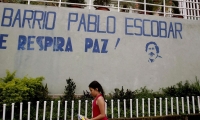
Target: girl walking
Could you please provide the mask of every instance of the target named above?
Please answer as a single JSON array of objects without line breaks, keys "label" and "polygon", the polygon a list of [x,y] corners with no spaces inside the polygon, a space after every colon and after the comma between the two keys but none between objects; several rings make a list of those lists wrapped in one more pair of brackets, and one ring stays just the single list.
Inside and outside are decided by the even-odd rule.
[{"label": "girl walking", "polygon": [[90,83],[89,86],[90,92],[91,94],[94,98],[94,100],[92,104],[93,118],[90,119],[86,118],[84,119],[89,120],[107,120],[107,117],[105,113],[105,104],[104,91],[100,83],[96,81],[94,81]]}]

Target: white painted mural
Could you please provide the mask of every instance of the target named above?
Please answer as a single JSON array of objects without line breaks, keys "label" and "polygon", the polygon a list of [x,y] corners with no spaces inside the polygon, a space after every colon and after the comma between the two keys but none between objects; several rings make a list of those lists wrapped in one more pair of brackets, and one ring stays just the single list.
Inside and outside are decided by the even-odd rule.
[{"label": "white painted mural", "polygon": [[34,6],[0,3],[0,61],[0,78],[6,75],[6,70],[17,71],[17,77],[22,77],[26,75],[33,77],[44,76],[50,92],[50,94],[63,94],[66,81],[69,77],[73,79],[77,86],[76,94],[82,94],[82,91],[88,89],[88,84],[94,80],[98,80],[102,85],[107,93],[111,92],[116,88],[124,87],[133,90],[146,86],[150,89],[157,90],[162,87],[173,85],[180,81],[191,80],[195,80],[195,76],[199,77],[200,69],[200,22],[174,18],[164,18],[164,17],[122,13],[112,11],[108,12],[85,9],[63,8],[40,6]]}]

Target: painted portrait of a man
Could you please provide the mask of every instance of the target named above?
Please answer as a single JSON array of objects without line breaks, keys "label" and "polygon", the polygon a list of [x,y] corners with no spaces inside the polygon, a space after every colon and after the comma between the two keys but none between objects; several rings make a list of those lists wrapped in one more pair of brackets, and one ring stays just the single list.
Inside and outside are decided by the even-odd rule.
[{"label": "painted portrait of a man", "polygon": [[146,45],[146,49],[145,50],[147,53],[149,57],[148,62],[153,63],[151,62],[155,62],[156,59],[162,58],[159,54],[159,49],[158,45],[154,42],[148,42]]}]

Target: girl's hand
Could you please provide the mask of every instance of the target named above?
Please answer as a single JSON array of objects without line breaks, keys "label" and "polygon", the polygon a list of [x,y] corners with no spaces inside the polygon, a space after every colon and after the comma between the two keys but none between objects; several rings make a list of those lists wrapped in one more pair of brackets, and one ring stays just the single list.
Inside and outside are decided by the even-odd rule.
[{"label": "girl's hand", "polygon": [[85,118],[84,116],[85,120],[92,120],[92,118],[90,119],[86,117]]},{"label": "girl's hand", "polygon": [[86,117],[83,118],[86,120],[91,120]]}]

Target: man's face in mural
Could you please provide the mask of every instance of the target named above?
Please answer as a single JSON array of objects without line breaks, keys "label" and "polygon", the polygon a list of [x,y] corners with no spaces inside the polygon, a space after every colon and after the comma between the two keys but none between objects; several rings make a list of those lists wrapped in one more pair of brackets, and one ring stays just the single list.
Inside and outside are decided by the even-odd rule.
[{"label": "man's face in mural", "polygon": [[150,44],[147,49],[147,52],[149,56],[149,59],[155,59],[157,56],[157,52],[154,44]]}]

